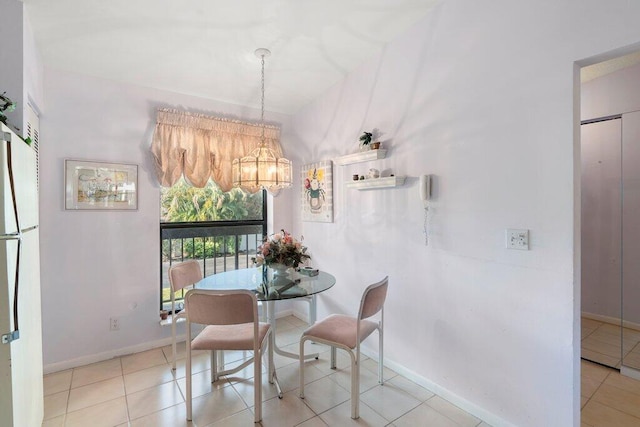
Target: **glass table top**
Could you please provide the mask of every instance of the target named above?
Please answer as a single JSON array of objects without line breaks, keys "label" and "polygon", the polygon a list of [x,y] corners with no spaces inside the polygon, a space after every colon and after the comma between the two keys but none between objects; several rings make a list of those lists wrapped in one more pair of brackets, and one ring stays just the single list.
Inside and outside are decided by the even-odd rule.
[{"label": "glass table top", "polygon": [[259,301],[291,299],[310,296],[330,289],[335,283],[335,276],[320,270],[317,276],[307,276],[291,269],[287,270],[288,274],[284,276],[274,276],[271,268],[264,270],[262,266],[253,268],[226,271],[206,277],[196,284],[196,288],[201,289],[230,290],[238,290],[243,289],[255,291]]}]

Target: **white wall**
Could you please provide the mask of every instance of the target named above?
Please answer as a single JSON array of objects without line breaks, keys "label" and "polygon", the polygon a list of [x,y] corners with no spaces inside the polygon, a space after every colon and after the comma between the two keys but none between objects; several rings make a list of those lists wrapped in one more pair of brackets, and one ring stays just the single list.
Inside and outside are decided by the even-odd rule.
[{"label": "white wall", "polygon": [[10,123],[14,129],[16,125],[19,129],[16,134],[24,135],[25,121],[27,105],[30,101],[37,110],[43,99],[42,86],[42,66],[28,18],[24,11],[24,2],[16,0],[0,0],[0,39],[1,43],[0,54],[0,93],[5,92],[8,97],[18,104],[13,113],[6,113]]},{"label": "white wall", "polygon": [[[318,266],[335,274],[339,283],[321,298],[320,316],[333,311],[355,312],[363,287],[389,274],[390,286],[386,308],[385,357],[397,369],[415,373],[419,380],[495,425],[542,426],[579,425],[579,283],[579,235],[579,209],[574,208],[574,153],[579,153],[577,85],[574,79],[574,62],[640,41],[640,29],[635,22],[640,12],[640,3],[617,0],[604,3],[596,1],[532,2],[448,0],[406,34],[389,44],[383,53],[348,76],[341,84],[294,116],[293,123],[303,163],[327,159],[356,151],[359,133],[378,127],[390,151],[387,160],[335,168],[335,223],[329,224],[298,222]],[[361,192],[344,188],[352,173],[365,171],[370,167],[410,176],[403,188]],[[434,195],[430,210],[430,243],[424,247],[422,203],[417,192],[417,175],[434,174]],[[531,251],[517,251],[504,249],[505,228],[531,229]]]},{"label": "white wall", "polygon": [[581,119],[584,120],[594,119],[618,114],[640,110],[640,64],[635,65],[615,72],[587,82],[581,85]]},{"label": "white wall", "polygon": [[22,127],[23,115],[22,107],[23,93],[23,60],[24,52],[23,27],[24,7],[23,3],[17,0],[0,0],[0,65],[0,94],[4,92],[13,101],[18,103],[17,109],[10,113],[4,113],[15,131],[15,126]]},{"label": "white wall", "polygon": [[[214,101],[112,82],[76,74],[46,69],[44,82],[45,108],[41,124],[40,165],[42,284],[44,351],[45,371],[52,371],[156,346],[160,340],[170,337],[170,328],[159,326],[159,192],[149,148],[158,107],[168,107],[259,121],[259,111]],[[135,211],[64,211],[64,158],[133,163],[139,165],[138,178],[139,209]],[[275,198],[273,213],[286,228],[290,223],[288,195]],[[282,123],[283,129],[282,143],[286,154],[292,150],[287,145],[288,116],[267,113],[266,120]],[[112,315],[120,317],[120,332],[109,332],[109,319]]]},{"label": "white wall", "polygon": [[23,56],[24,71],[23,78],[23,100],[21,106],[23,113],[23,121],[21,125],[23,129],[26,129],[26,118],[29,116],[26,110],[30,103],[38,114],[43,107],[44,100],[43,85],[43,67],[42,62],[35,40],[29,19],[25,13],[23,27],[23,45],[24,43]]}]

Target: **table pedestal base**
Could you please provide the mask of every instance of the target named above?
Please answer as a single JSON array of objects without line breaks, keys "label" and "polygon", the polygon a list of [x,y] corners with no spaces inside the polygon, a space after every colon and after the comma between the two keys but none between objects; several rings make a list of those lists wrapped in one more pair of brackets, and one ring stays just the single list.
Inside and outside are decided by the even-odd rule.
[{"label": "table pedestal base", "polygon": [[[286,351],[279,348],[275,342],[276,325],[275,310],[275,301],[266,301],[267,311],[267,322],[271,325],[274,336],[274,352],[282,356],[298,360],[299,358],[299,354]],[[316,321],[317,314],[316,307],[316,295],[311,296],[304,298],[309,304],[309,314],[310,324],[313,325]],[[319,353],[314,353],[312,354],[305,354],[305,360],[312,359],[319,359]]]}]

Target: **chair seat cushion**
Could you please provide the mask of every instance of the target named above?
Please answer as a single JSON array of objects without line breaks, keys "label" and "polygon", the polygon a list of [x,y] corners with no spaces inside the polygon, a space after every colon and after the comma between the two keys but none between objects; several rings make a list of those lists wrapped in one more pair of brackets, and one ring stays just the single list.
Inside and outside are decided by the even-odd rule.
[{"label": "chair seat cushion", "polygon": [[[357,327],[357,319],[349,316],[337,314],[333,314],[321,321],[311,326],[303,332],[303,336],[312,337],[341,344],[352,349],[356,347],[357,341],[356,335]],[[360,323],[360,340],[362,341],[377,329],[378,323],[368,320],[362,320]]]},{"label": "chair seat cushion", "polygon": [[[224,325],[207,325],[199,335],[191,341],[191,348],[194,350],[254,350],[253,342],[254,338],[254,323],[244,323],[246,324]],[[258,347],[261,347],[264,339],[270,328],[269,323],[259,323],[259,340]]]}]

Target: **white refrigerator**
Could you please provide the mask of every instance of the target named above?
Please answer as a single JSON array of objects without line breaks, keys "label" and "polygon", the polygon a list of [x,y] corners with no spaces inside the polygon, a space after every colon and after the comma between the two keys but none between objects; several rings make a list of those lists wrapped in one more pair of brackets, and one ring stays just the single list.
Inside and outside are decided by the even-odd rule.
[{"label": "white refrigerator", "polygon": [[38,217],[37,167],[35,151],[1,122],[0,125],[0,241],[0,426],[31,427],[41,426],[43,418],[43,366]]}]

